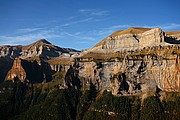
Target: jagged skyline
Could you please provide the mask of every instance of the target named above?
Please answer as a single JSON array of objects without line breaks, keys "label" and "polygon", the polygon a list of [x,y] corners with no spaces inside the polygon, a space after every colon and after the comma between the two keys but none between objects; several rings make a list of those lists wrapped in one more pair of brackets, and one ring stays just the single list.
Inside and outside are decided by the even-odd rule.
[{"label": "jagged skyline", "polygon": [[89,2],[80,0],[80,1],[71,0],[67,1],[56,1],[58,0],[50,1],[36,1],[34,0],[30,1],[26,1],[18,0],[13,2],[8,0],[6,1],[0,1],[0,13],[1,17],[0,28],[0,45],[8,44],[13,45],[21,44],[26,45],[36,41],[43,38],[47,39],[48,41],[61,47],[65,47],[72,48],[80,50],[92,47],[93,45],[97,43],[108,35],[117,30],[124,29],[135,26],[150,27],[160,27],[165,31],[180,30],[179,16],[178,14],[179,10],[178,4],[180,2],[176,0],[170,1],[165,1],[161,0],[157,1],[154,0],[150,1],[145,1],[141,0],[137,1],[120,1],[116,0],[110,1],[98,1],[94,0]]}]

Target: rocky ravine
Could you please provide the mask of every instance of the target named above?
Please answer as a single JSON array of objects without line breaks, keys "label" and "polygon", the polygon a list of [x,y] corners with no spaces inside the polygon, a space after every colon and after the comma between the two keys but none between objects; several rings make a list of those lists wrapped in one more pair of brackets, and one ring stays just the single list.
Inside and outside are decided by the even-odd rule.
[{"label": "rocky ravine", "polygon": [[[61,72],[65,73],[64,77],[64,81],[68,87],[74,87],[78,89],[88,89],[93,83],[98,91],[109,90],[115,95],[121,94],[126,95],[135,94],[139,94],[147,92],[152,90],[157,87],[162,90],[169,91],[180,91],[180,49],[179,32],[164,33],[161,29],[157,28],[152,29],[148,28],[128,28],[130,29],[118,31],[112,34],[100,42],[92,48],[86,51],[82,52],[79,56],[74,58],[73,52],[70,53],[68,59],[66,54],[66,59],[62,58],[63,53],[67,52],[58,53],[56,47],[48,46],[52,45],[45,41],[45,47],[43,47],[44,53],[42,58],[40,46],[35,43],[19,50],[17,57],[21,57],[14,60],[13,66],[6,76],[6,80],[17,78],[22,81],[28,80],[34,82],[33,80],[40,80],[37,82],[43,82],[46,78],[46,81],[53,80],[52,75],[57,72]],[[40,77],[34,78],[28,78],[32,76],[30,75],[36,74],[32,71],[37,68],[41,71],[36,76],[40,75]],[[34,62],[32,61],[39,61],[35,59],[28,60],[29,57],[35,58],[36,55],[41,57],[41,62]],[[12,57],[9,52],[3,52],[3,57],[7,57],[7,53]],[[36,51],[31,51],[33,47]],[[48,80],[47,80],[46,76],[49,76]],[[56,57],[61,56],[60,59]],[[23,50],[26,48],[26,51]],[[77,52],[74,53],[77,55]],[[34,45],[36,44],[36,48]],[[2,49],[1,54],[2,56]]]}]

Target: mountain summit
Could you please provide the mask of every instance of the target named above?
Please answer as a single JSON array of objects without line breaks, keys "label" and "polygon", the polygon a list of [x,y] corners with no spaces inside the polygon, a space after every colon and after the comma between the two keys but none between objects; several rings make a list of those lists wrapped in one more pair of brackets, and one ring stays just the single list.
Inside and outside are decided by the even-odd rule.
[{"label": "mountain summit", "polygon": [[41,39],[39,40],[33,44],[52,44],[45,39]]},{"label": "mountain summit", "polygon": [[10,58],[14,58],[18,57],[22,58],[35,57],[40,57],[46,59],[48,59],[56,57],[60,57],[64,54],[66,54],[66,56],[70,56],[74,53],[80,52],[78,51],[73,49],[67,48],[62,48],[54,45],[49,42],[45,39],[41,39],[36,42],[26,46],[0,46],[0,52],[1,50],[0,57]]},{"label": "mountain summit", "polygon": [[[129,28],[125,30],[120,30],[113,33],[98,43],[92,48],[88,50],[88,52],[99,53],[107,53],[112,52],[110,53],[116,52],[132,50],[142,49],[145,47],[151,47],[160,45],[175,44],[179,44],[180,35],[179,32],[165,32],[161,30],[163,29],[157,28],[145,28],[136,27],[132,28]],[[174,38],[176,39],[172,39],[172,37]]]}]

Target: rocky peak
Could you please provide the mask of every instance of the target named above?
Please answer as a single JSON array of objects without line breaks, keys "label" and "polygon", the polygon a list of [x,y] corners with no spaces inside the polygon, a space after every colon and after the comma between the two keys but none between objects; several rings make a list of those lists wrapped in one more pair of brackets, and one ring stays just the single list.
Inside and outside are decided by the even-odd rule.
[{"label": "rocky peak", "polygon": [[63,48],[59,47],[52,44],[46,40],[45,39],[41,39],[36,42],[26,46],[0,46],[0,57],[13,58],[13,59],[17,57],[23,58],[23,59],[31,57],[40,57],[45,59],[49,59],[55,57],[63,57],[64,55],[69,57],[74,54],[76,54],[80,51],[73,50],[75,49]]},{"label": "rocky peak", "polygon": [[164,44],[164,32],[159,28],[128,28],[127,30],[123,30],[117,31],[113,33],[109,36],[107,37],[96,45],[91,49],[88,50],[88,52],[94,52],[96,53],[101,52],[105,53],[121,51],[131,50],[142,49],[149,46],[149,47],[158,45],[163,44]]},{"label": "rocky peak", "polygon": [[36,42],[26,46],[23,46],[23,49],[26,50],[37,48],[46,46],[50,47],[54,47],[53,46],[51,43],[44,39],[41,39]]},{"label": "rocky peak", "polygon": [[35,43],[39,43],[48,44],[52,44],[45,39],[41,39],[39,40]]},{"label": "rocky peak", "polygon": [[35,46],[45,46],[46,45],[53,46],[52,43],[51,43],[45,39],[41,39],[36,42],[30,45]]}]

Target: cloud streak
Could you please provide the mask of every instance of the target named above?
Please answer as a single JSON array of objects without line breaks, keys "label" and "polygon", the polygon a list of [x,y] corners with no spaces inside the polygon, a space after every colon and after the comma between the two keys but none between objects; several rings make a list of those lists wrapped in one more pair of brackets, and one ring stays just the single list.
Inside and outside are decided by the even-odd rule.
[{"label": "cloud streak", "polygon": [[76,24],[81,23],[88,22],[94,19],[91,17],[89,18],[84,19],[71,22],[67,23],[66,23],[60,26],[64,27]]},{"label": "cloud streak", "polygon": [[42,28],[25,28],[21,29],[18,29],[18,32],[21,33],[25,33],[38,31],[44,29]]},{"label": "cloud streak", "polygon": [[109,11],[105,10],[93,9],[79,9],[78,12],[87,16],[105,16],[109,15]]},{"label": "cloud streak", "polygon": [[152,25],[130,25],[129,27],[137,26],[147,28],[160,28],[164,31],[166,31],[179,30],[180,28],[180,24],[176,23],[169,23],[167,24]]},{"label": "cloud streak", "polygon": [[66,32],[62,32],[61,35],[65,37],[65,36],[68,37],[72,37],[78,39],[79,41],[83,40],[88,41],[93,41],[96,39],[92,37],[88,37],[88,34],[87,36],[83,36],[81,32],[72,33]]},{"label": "cloud streak", "polygon": [[159,25],[156,26],[159,27],[164,30],[166,31],[169,30],[173,30],[180,29],[180,24],[172,23],[169,24]]},{"label": "cloud streak", "polygon": [[15,45],[22,44],[26,43],[24,44],[29,44],[38,40],[39,39],[43,39],[41,38],[47,39],[58,38],[62,37],[60,35],[56,34],[51,30],[42,30],[44,31],[39,31],[35,33],[31,33],[18,35],[2,35],[0,36],[0,40],[2,45]]},{"label": "cloud streak", "polygon": [[[126,29],[130,27],[134,27],[138,26],[151,28],[158,27],[164,30],[165,31],[177,30],[180,29],[180,24],[176,23],[172,23],[159,25],[154,25],[150,26],[146,25],[140,25],[120,24],[116,24],[108,27],[102,28],[103,27],[92,30],[88,30],[84,31],[85,30],[79,30],[75,32],[73,32],[67,27],[66,29],[66,26],[75,25],[73,24],[85,23],[83,22],[90,23],[88,22],[93,20],[93,18],[92,17],[88,17],[88,18],[72,22],[49,28],[48,27],[44,28],[39,27],[33,28],[28,28],[18,29],[17,32],[9,35],[0,35],[0,44],[3,45],[8,45],[6,44],[12,45],[25,44],[29,44],[43,38],[46,39],[50,40],[55,39],[62,39],[66,41],[71,40],[72,40],[79,44],[79,45],[83,45],[85,44],[90,46],[91,44],[92,46],[94,45],[99,41],[106,37],[112,33],[118,30],[121,30]],[[64,26],[64,29],[61,30],[62,26]]]}]

